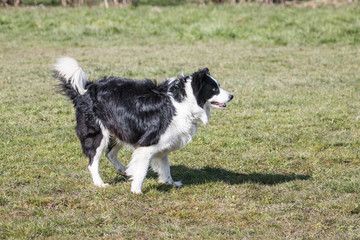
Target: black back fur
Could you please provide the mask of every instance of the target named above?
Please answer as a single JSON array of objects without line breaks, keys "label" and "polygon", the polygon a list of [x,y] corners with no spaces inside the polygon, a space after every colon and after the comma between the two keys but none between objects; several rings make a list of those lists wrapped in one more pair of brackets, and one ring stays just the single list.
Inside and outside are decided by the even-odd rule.
[{"label": "black back fur", "polygon": [[137,81],[129,79],[110,77],[105,77],[97,82],[89,82],[86,87],[87,91],[84,95],[80,95],[62,76],[54,75],[63,82],[59,85],[62,93],[67,96],[73,101],[76,112],[77,125],[76,130],[78,136],[83,145],[84,154],[89,155],[87,149],[93,148],[92,141],[97,146],[103,135],[95,139],[91,136],[97,136],[101,131],[98,120],[110,131],[113,136],[124,142],[132,144],[136,146],[148,146],[157,143],[162,133],[164,133],[176,112],[168,94],[171,93],[175,100],[180,102],[185,98],[186,94],[184,88],[186,79],[178,79],[171,82],[167,80],[158,85],[155,81],[149,80]]},{"label": "black back fur", "polygon": [[91,84],[88,88],[87,94],[89,94],[90,98],[95,100],[93,110],[95,114],[107,128],[120,140],[138,146],[148,146],[157,143],[161,135],[166,129],[175,114],[175,110],[167,93],[169,88],[167,80],[159,85],[150,80],[138,81],[111,77],[105,78],[95,84]]}]

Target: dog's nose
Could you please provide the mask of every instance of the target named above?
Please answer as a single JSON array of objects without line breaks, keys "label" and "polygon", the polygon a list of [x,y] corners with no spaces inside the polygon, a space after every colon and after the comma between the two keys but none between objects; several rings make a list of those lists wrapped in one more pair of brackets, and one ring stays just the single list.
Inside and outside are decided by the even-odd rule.
[{"label": "dog's nose", "polygon": [[229,99],[230,102],[232,100],[234,96],[230,94]]}]

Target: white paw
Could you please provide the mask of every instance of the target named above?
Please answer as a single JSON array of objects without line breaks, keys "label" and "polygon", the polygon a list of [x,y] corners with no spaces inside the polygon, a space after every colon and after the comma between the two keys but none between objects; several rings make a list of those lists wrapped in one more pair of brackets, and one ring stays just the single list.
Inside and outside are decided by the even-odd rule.
[{"label": "white paw", "polygon": [[133,194],[142,195],[143,194],[141,190],[142,189],[138,190],[140,189],[131,189],[131,191]]},{"label": "white paw", "polygon": [[131,192],[134,194],[142,194],[142,183],[139,183],[135,181],[133,181],[131,185]]},{"label": "white paw", "polygon": [[173,185],[176,187],[182,187],[183,185],[181,181],[175,181],[177,182],[173,182]]},{"label": "white paw", "polygon": [[100,184],[95,184],[95,186],[103,188],[105,188],[111,185],[107,183],[98,183]]}]

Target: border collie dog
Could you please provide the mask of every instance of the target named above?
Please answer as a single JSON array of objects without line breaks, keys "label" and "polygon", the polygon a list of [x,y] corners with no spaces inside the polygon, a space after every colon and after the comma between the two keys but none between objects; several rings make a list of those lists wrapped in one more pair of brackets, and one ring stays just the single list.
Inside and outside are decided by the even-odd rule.
[{"label": "border collie dog", "polygon": [[[168,158],[169,153],[183,147],[190,142],[197,130],[199,121],[205,125],[208,121],[210,116],[210,107],[219,108],[224,108],[233,97],[230,93],[220,88],[220,84],[211,75],[207,68],[202,69],[189,76],[168,79],[159,84],[151,80],[136,81],[131,79],[112,77],[106,77],[96,82],[89,81],[86,75],[75,60],[69,57],[59,58],[54,66],[56,78],[61,81],[59,85],[62,93],[69,97],[72,101],[76,110],[76,132],[81,144],[83,152],[89,159],[88,167],[95,185],[101,187],[105,187],[109,185],[104,183],[99,174],[99,163],[102,153],[106,149],[105,154],[119,174],[127,176],[132,180],[131,191],[136,194],[142,194],[142,185],[147,173],[149,166],[158,174],[159,182],[180,187],[183,183],[174,181],[171,176]],[[130,162],[126,168],[119,160],[117,153],[123,145],[129,145],[135,148]]]}]

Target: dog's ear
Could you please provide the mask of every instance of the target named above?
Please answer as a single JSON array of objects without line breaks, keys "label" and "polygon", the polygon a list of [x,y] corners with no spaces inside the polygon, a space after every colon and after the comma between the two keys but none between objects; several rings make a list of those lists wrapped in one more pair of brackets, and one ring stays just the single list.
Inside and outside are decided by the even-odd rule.
[{"label": "dog's ear", "polygon": [[204,71],[208,74],[210,74],[209,70],[206,66],[203,70]]},{"label": "dog's ear", "polygon": [[192,79],[192,87],[195,94],[197,96],[201,90],[205,83],[206,78],[209,73],[209,69],[207,68],[202,68],[204,69],[200,69],[196,72],[191,75]]},{"label": "dog's ear", "polygon": [[202,69],[199,69],[197,73],[198,73],[205,76],[208,74],[210,74],[209,69],[206,67]]},{"label": "dog's ear", "polygon": [[202,69],[200,69],[196,72],[192,74],[192,78],[194,82],[198,82],[200,83],[204,81],[205,81],[206,77],[210,74],[209,69],[206,67]]}]

